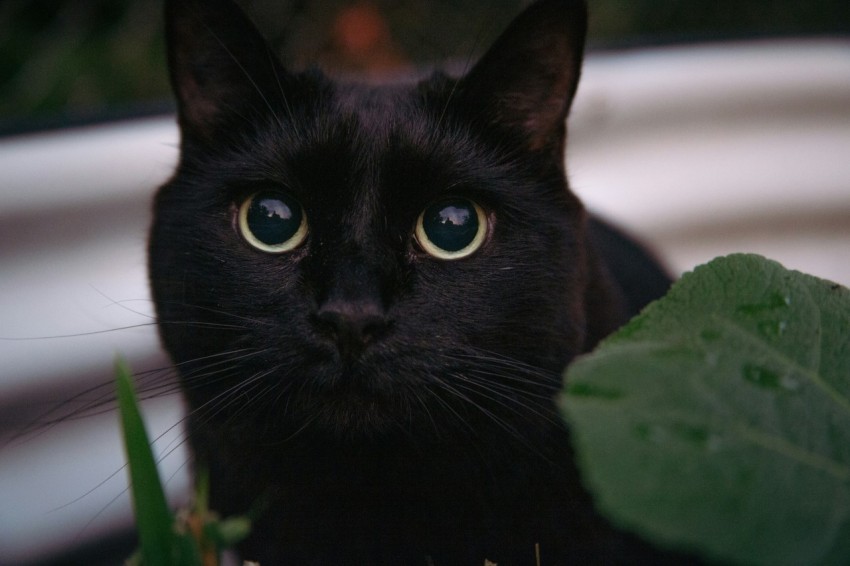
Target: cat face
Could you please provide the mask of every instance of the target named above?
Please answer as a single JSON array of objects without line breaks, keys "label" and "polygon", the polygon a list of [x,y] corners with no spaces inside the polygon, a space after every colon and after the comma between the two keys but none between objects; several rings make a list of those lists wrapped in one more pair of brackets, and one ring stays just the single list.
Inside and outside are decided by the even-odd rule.
[{"label": "cat face", "polygon": [[175,175],[158,193],[150,245],[150,273],[163,341],[180,372],[189,404],[206,421],[221,419],[273,441],[300,430],[334,438],[383,438],[400,434],[440,435],[476,427],[506,427],[550,420],[561,369],[585,347],[586,296],[589,283],[584,210],[568,188],[563,167],[566,117],[578,78],[585,23],[584,9],[580,2],[544,0],[524,13],[465,77],[454,80],[438,74],[409,86],[368,86],[333,82],[317,71],[290,73],[273,57],[255,29],[230,2],[216,1],[167,2],[169,54],[182,134],[181,160]]}]

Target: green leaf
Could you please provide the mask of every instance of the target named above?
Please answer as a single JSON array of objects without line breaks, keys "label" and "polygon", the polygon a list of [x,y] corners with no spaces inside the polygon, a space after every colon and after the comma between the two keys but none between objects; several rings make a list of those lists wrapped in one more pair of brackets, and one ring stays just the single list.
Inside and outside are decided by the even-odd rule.
[{"label": "green leaf", "polygon": [[205,534],[208,540],[212,541],[218,549],[224,549],[233,547],[246,538],[250,534],[252,523],[249,518],[242,516],[238,516],[206,524]]},{"label": "green leaf", "polygon": [[602,512],[617,523],[665,546],[694,549],[710,558],[747,564],[850,564],[850,291],[844,287],[793,271],[758,256],[736,255],[716,260],[683,277],[665,298],[655,303],[589,355],[569,368],[561,406],[573,434],[579,467]]},{"label": "green leaf", "polygon": [[172,530],[173,518],[168,508],[146,431],[138,408],[138,404],[132,383],[131,372],[122,360],[117,360],[116,365],[116,382],[125,449],[128,461],[132,495],[141,549],[142,562],[147,566],[170,566],[173,562],[173,554],[175,547],[175,540]]}]

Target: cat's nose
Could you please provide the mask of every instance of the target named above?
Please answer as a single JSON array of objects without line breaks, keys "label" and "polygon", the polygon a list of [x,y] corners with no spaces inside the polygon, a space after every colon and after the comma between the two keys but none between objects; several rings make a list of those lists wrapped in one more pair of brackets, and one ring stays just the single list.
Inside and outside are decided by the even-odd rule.
[{"label": "cat's nose", "polygon": [[375,301],[332,299],[321,306],[317,313],[317,319],[325,331],[336,340],[341,356],[347,361],[354,361],[366,347],[385,332],[388,326],[388,319],[382,306]]}]

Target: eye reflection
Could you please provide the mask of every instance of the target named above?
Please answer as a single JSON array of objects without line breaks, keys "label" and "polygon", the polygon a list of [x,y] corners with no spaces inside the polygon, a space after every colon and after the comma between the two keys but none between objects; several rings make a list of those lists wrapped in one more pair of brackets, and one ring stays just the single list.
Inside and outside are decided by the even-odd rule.
[{"label": "eye reflection", "polygon": [[259,250],[269,253],[281,253],[295,249],[304,241],[307,235],[307,226],[306,217],[300,204],[290,196],[280,191],[264,191],[255,194],[242,203],[239,212],[239,231],[248,243]]},{"label": "eye reflection", "polygon": [[416,240],[425,252],[438,259],[451,260],[467,257],[479,249],[483,243],[487,230],[487,219],[481,207],[473,201],[463,198],[452,198],[435,202],[427,207],[418,218],[415,233]]}]

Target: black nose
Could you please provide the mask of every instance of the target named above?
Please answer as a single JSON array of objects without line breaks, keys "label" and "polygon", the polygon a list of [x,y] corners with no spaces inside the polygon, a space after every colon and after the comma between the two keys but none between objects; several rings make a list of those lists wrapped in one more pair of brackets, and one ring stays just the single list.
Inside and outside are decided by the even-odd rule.
[{"label": "black nose", "polygon": [[356,301],[337,299],[332,299],[320,307],[317,313],[317,318],[324,331],[336,340],[342,358],[349,362],[356,360],[367,346],[382,335],[387,329],[388,321],[382,306],[375,301],[363,300]]}]

